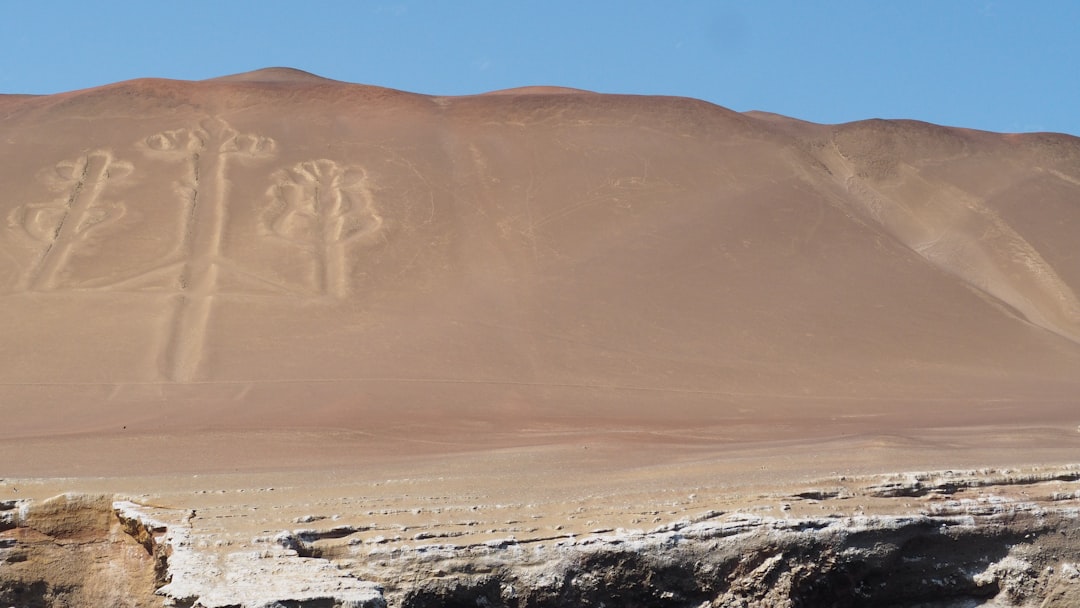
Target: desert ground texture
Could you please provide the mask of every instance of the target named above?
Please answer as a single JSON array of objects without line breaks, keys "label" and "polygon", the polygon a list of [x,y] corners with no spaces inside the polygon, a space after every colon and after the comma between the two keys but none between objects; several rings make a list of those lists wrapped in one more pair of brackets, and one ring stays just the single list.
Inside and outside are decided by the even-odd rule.
[{"label": "desert ground texture", "polygon": [[[114,526],[138,519],[150,531],[119,572],[146,567],[168,533],[173,557],[185,546],[215,568],[160,571],[149,595],[122,594],[127,605],[342,605],[451,605],[450,595],[412,593],[394,560],[410,554],[410,571],[439,569],[417,556],[417,546],[437,546],[441,560],[462,547],[496,551],[658,531],[748,513],[773,520],[942,513],[941,500],[968,491],[966,508],[992,499],[1079,509],[1080,504],[1080,139],[1056,133],[998,134],[896,119],[821,125],[761,112],[740,113],[694,99],[600,94],[556,87],[531,87],[464,97],[435,97],[335,81],[280,67],[198,82],[144,79],[49,96],[0,95],[0,506],[15,514],[0,522],[0,551],[31,545],[32,513],[58,501],[87,516],[88,537],[122,546]],[[68,599],[25,558],[0,564],[14,582],[0,590],[37,589],[44,605],[76,605],[97,593],[71,567]],[[308,595],[255,582],[264,561],[274,581],[328,575],[316,562],[349,574]],[[504,588],[484,601],[530,605]],[[702,605],[658,595],[650,605]],[[275,547],[262,563],[249,557],[263,545]],[[915,491],[885,492],[890,479]]]}]

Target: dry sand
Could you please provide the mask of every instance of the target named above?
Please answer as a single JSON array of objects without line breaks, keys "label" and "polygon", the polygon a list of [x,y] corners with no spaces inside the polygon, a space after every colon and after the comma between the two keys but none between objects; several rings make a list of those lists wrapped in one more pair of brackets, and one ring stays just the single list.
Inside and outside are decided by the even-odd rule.
[{"label": "dry sand", "polygon": [[[906,121],[875,120],[828,127],[763,113],[738,113],[690,99],[604,95],[544,86],[459,98],[421,96],[277,69],[199,82],[140,80],[50,96],[0,97],[0,499],[49,496],[64,491],[115,493],[149,503],[216,513],[238,533],[279,529],[303,514],[351,516],[386,512],[384,523],[425,516],[409,526],[439,526],[438,510],[478,509],[477,522],[537,521],[569,532],[634,525],[825,479],[912,470],[1060,465],[1080,460],[1080,139],[1058,134],[994,134]],[[481,527],[504,535],[506,523]]]}]

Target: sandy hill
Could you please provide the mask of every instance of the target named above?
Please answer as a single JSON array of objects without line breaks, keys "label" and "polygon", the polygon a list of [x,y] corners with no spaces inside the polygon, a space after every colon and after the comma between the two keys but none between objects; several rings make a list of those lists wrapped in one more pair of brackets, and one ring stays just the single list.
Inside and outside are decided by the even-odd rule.
[{"label": "sandy hill", "polygon": [[[0,97],[0,456],[10,474],[176,470],[352,462],[377,448],[380,454],[554,445],[600,438],[717,449],[749,442],[916,439],[930,429],[1010,437],[1011,445],[1074,445],[1080,390],[1080,139],[1057,134],[995,134],[907,121],[872,120],[829,127],[762,113],[741,113],[685,98],[607,95],[541,86],[466,97],[433,97],[334,81],[293,70],[275,69],[197,82],[144,79],[56,95]],[[196,456],[178,454],[214,433],[231,437]],[[349,448],[319,450],[328,437]],[[281,443],[309,448],[281,456]],[[146,457],[148,444],[166,455]]]}]

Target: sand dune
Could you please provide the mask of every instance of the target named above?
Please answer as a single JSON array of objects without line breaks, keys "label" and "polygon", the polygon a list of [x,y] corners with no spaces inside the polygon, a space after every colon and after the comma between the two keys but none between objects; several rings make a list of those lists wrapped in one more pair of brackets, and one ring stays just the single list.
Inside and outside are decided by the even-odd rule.
[{"label": "sand dune", "polygon": [[[423,534],[442,534],[441,509],[468,511],[502,535],[517,518],[538,517],[562,535],[648,520],[682,517],[706,503],[736,505],[758,487],[795,487],[809,480],[910,470],[1061,465],[1076,460],[1080,420],[1080,139],[1058,134],[995,134],[901,120],[818,125],[763,112],[739,113],[689,98],[606,95],[556,87],[528,87],[465,97],[432,97],[326,79],[296,70],[276,68],[197,82],[144,79],[49,96],[0,95],[0,500],[39,499],[71,489],[125,496],[236,522],[216,538],[242,537],[324,509],[384,508],[376,530],[392,529],[403,515],[424,513]],[[1074,474],[1047,477],[1064,497]],[[261,491],[243,502],[218,493]]]},{"label": "sand dune", "polygon": [[1079,273],[1073,229],[1080,218],[1080,141],[1051,134],[999,135],[896,120],[822,126],[759,113],[740,114],[690,99],[601,95],[526,88],[486,96],[435,98],[328,80],[295,70],[273,69],[201,82],[142,80],[52,96],[3,100],[4,223],[0,254],[4,366],[0,372],[6,446],[24,437],[97,431],[179,433],[210,428],[343,428],[374,433],[407,426],[414,433],[511,434],[526,430],[703,429],[721,436],[728,427],[791,420],[811,434],[832,435],[824,420],[865,416],[916,427],[1046,416],[1075,401],[1080,367]]}]

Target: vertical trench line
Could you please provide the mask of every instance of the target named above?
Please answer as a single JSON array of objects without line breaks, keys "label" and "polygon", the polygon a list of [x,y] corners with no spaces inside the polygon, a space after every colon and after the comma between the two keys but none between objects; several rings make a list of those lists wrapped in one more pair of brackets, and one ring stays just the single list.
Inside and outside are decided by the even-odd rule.
[{"label": "vertical trench line", "polygon": [[327,283],[329,286],[327,294],[343,299],[346,295],[344,248],[344,244],[340,242],[327,243],[326,250],[326,258],[324,265]]},{"label": "vertical trench line", "polygon": [[312,248],[317,266],[316,272],[318,284],[317,291],[323,295],[329,295],[332,290],[329,267],[330,260],[329,219],[323,206],[321,182],[321,176],[316,172],[313,183],[312,206],[318,228],[317,241]]},{"label": "vertical trench line", "polygon": [[78,236],[77,231],[87,212],[94,206],[102,192],[111,160],[108,155],[91,153],[85,156],[85,162],[81,173],[71,192],[65,213],[56,230],[56,237],[43,254],[33,274],[31,289],[44,291],[55,289],[59,274],[67,264]]},{"label": "vertical trench line", "polygon": [[[187,212],[184,218],[185,223],[182,238],[181,250],[189,259],[192,251],[192,237],[197,221],[198,208],[201,203],[200,190],[200,163],[202,156],[201,151],[193,153],[190,159],[190,168],[192,180],[193,193],[187,203]],[[189,264],[185,263],[182,267],[180,281],[181,289],[186,289],[189,279],[187,275]]]},{"label": "vertical trench line", "polygon": [[[226,205],[227,191],[226,172],[228,155],[220,150],[220,146],[208,146],[217,152],[211,157],[207,171],[202,171],[200,162],[196,163],[197,176],[205,196],[196,195],[197,204],[193,207],[190,237],[190,258],[181,276],[183,292],[178,298],[169,348],[169,376],[175,382],[190,382],[196,378],[205,353],[213,300],[218,284],[219,267],[218,263],[227,215]],[[196,157],[201,160],[206,156]]]},{"label": "vertical trench line", "polygon": [[197,225],[197,217],[201,203],[200,186],[200,161],[202,157],[201,148],[187,159],[191,178],[192,192],[184,201],[183,229],[180,236],[181,240],[179,249],[185,261],[180,266],[180,273],[177,278],[179,293],[168,298],[169,322],[165,332],[165,339],[160,351],[158,369],[160,374],[166,379],[177,381],[176,365],[178,360],[177,353],[182,349],[179,345],[187,330],[181,324],[187,298],[186,292],[190,282],[190,261],[192,250],[192,236]]},{"label": "vertical trench line", "polygon": [[211,302],[212,296],[202,296],[191,294],[180,294],[176,300],[171,345],[171,380],[183,383],[195,380],[202,360],[210,317]]},{"label": "vertical trench line", "polygon": [[[343,206],[343,200],[344,194],[339,186],[332,187],[330,206],[321,214],[323,223],[322,238],[324,281],[326,288],[326,293],[340,299],[346,296],[347,279],[345,269],[345,210]],[[322,205],[325,201],[320,190],[318,203]]]}]

